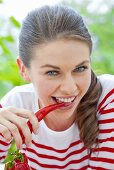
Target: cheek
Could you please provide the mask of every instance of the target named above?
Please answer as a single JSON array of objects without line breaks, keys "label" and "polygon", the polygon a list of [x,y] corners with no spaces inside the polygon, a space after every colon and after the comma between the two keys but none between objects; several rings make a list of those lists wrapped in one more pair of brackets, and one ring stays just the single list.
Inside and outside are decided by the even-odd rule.
[{"label": "cheek", "polygon": [[85,93],[87,92],[90,86],[91,82],[91,73],[87,75],[84,82],[83,81],[83,86]]},{"label": "cheek", "polygon": [[45,99],[51,96],[54,92],[57,87],[57,84],[54,82],[50,80],[50,81],[45,79],[42,79],[38,80],[35,86],[36,86],[37,95],[42,98],[46,98]]},{"label": "cheek", "polygon": [[91,83],[91,73],[86,74],[83,78],[80,79],[80,89],[82,92],[84,96],[85,94],[88,90]]}]

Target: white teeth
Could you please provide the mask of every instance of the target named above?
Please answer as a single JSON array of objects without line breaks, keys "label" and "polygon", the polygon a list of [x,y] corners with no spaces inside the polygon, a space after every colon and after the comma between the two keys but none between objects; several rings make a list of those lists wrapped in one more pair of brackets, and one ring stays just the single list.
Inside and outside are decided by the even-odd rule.
[{"label": "white teeth", "polygon": [[55,98],[61,102],[63,102],[67,103],[72,102],[75,98],[76,97],[66,98],[61,98],[57,97]]}]

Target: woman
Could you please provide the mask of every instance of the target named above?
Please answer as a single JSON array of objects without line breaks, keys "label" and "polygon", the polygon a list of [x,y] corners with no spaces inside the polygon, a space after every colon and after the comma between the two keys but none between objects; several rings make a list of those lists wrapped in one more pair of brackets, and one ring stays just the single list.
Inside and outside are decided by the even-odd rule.
[{"label": "woman", "polygon": [[[25,81],[30,82],[30,84],[16,87],[9,92],[1,101],[2,108],[0,111],[0,139],[2,142],[0,146],[0,151],[2,156],[0,156],[1,161],[3,161],[13,138],[14,138],[17,146],[19,148],[27,155],[31,168],[36,170],[51,169],[73,169],[77,170],[94,169],[114,169],[114,131],[113,127],[114,121],[113,117],[114,107],[114,76],[110,75],[104,75],[97,77],[91,69],[91,61],[90,57],[92,49],[92,42],[91,37],[83,21],[82,17],[71,8],[64,6],[44,6],[29,13],[23,22],[19,39],[19,57],[17,61],[21,76],[23,77]],[[67,103],[65,106],[50,113],[39,123],[33,113],[42,108],[48,105],[62,102]],[[34,133],[31,135],[30,131],[26,123],[26,119],[29,119],[32,125]],[[20,128],[25,138],[25,144],[22,145],[22,139],[19,130]]]}]

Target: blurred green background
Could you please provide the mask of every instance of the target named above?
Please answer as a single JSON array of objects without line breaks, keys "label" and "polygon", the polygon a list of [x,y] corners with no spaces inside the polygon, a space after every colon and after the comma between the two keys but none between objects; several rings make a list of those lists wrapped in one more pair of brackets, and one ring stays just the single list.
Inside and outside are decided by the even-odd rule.
[{"label": "blurred green background", "polygon": [[[93,8],[91,4],[91,0],[84,0],[78,1],[74,0],[66,1],[68,0],[64,1],[61,1],[61,3],[67,5],[71,6],[79,12],[83,16],[86,23],[92,36],[94,45],[93,49],[92,58],[92,67],[96,74],[114,74],[114,5],[113,1],[106,0],[102,1],[99,1],[100,5],[93,10]],[[15,19],[15,16],[11,16],[8,18],[4,18],[0,16],[0,98],[10,90],[13,86],[20,85],[25,83],[19,74],[16,63],[16,58],[18,55],[18,36],[21,25],[21,23]],[[15,148],[15,143],[13,142],[12,146],[8,152],[12,152]],[[10,154],[8,154],[7,160],[11,159]],[[4,3],[3,0],[0,0],[0,3]],[[104,10],[103,12],[103,8],[104,6]]]}]

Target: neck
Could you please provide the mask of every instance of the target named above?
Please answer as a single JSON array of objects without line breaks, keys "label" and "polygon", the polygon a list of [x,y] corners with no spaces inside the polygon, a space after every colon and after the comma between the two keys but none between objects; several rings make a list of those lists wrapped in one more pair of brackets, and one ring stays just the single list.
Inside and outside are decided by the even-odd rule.
[{"label": "neck", "polygon": [[74,123],[74,119],[72,120],[66,119],[68,120],[64,119],[63,120],[61,119],[62,120],[55,118],[57,119],[53,119],[50,117],[45,117],[44,120],[46,124],[48,127],[49,128],[55,131],[62,131],[66,130]]}]

